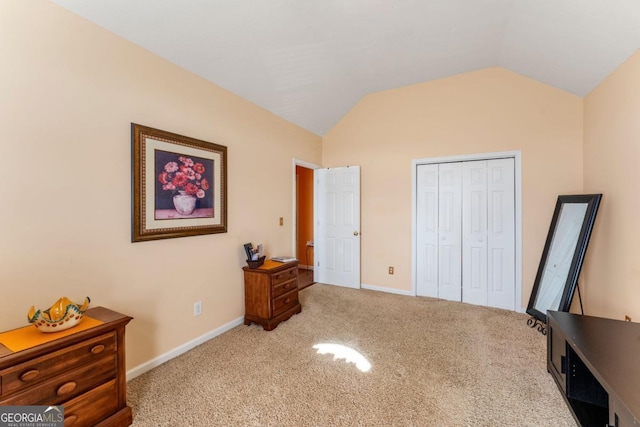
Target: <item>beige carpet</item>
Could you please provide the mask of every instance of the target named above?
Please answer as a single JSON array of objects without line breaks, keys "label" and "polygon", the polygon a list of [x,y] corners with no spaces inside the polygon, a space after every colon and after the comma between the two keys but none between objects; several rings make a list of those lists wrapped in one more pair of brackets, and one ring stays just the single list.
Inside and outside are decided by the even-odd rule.
[{"label": "beige carpet", "polygon": [[[364,290],[356,290],[316,284],[300,292],[303,311],[269,333],[254,325],[237,327],[128,383],[128,401],[133,410],[135,426],[503,426],[577,426],[546,369],[546,338],[526,325],[527,316],[511,312],[425,298],[409,297]],[[342,344],[359,352],[372,364],[369,372],[361,372],[355,365],[327,354],[318,354],[313,346],[320,343]]]}]

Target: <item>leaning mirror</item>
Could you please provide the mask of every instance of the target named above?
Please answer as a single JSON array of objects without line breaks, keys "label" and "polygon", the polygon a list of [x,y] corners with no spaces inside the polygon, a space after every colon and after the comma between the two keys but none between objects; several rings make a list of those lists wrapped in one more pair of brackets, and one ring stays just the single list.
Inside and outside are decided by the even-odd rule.
[{"label": "leaning mirror", "polygon": [[572,300],[601,198],[602,194],[591,194],[589,195],[573,195],[559,196],[556,205],[529,302],[526,312],[533,317],[528,323],[532,327],[538,325],[538,330],[545,333],[546,329],[537,322],[547,323],[547,310],[562,311],[569,311]]}]

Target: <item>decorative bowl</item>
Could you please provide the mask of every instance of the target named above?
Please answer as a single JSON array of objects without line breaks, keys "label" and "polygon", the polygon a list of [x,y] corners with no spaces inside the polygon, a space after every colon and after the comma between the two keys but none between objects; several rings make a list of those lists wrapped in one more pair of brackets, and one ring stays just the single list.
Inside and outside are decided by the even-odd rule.
[{"label": "decorative bowl", "polygon": [[28,313],[28,321],[42,332],[54,332],[68,329],[78,324],[81,320],[90,303],[90,298],[86,297],[82,305],[74,303],[65,297],[60,297],[52,306],[45,310],[37,310],[32,305]]},{"label": "decorative bowl", "polygon": [[266,256],[262,256],[255,260],[251,260],[247,259],[246,261],[249,267],[249,268],[254,269],[259,267],[262,266],[266,258]]}]

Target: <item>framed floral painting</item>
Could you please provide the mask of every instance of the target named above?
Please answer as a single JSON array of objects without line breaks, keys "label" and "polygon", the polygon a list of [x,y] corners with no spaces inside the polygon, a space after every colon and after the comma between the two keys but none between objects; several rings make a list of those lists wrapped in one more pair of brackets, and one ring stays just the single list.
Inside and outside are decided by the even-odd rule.
[{"label": "framed floral painting", "polygon": [[144,126],[132,123],[132,165],[133,169],[132,190],[132,242],[134,242],[227,232],[227,148],[220,145]]}]

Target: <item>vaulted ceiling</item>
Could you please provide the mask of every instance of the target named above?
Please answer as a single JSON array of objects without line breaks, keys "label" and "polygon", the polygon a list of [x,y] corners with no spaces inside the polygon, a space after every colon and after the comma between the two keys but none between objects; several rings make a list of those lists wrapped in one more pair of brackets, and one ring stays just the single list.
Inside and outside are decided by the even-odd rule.
[{"label": "vaulted ceiling", "polygon": [[98,0],[51,0],[75,13],[192,72],[318,135],[324,135],[364,96],[371,93],[493,66],[500,66],[579,96],[586,95],[640,47],[640,0]]}]

